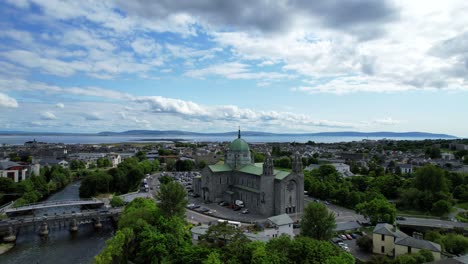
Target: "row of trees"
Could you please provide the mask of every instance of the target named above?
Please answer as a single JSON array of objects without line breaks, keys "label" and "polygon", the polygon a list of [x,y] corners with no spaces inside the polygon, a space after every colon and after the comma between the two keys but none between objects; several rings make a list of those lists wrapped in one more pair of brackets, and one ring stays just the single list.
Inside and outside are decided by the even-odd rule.
[{"label": "row of trees", "polygon": [[[420,168],[412,175],[405,177],[393,174],[386,174],[378,176],[356,176],[344,178],[330,165],[323,165],[316,169],[305,173],[305,189],[315,197],[326,200],[331,200],[338,204],[349,208],[360,209],[361,213],[374,216],[376,221],[393,218],[395,213],[393,207],[387,200],[397,200],[399,208],[405,208],[414,209],[438,215],[443,215],[449,212],[452,205],[455,201],[462,202],[468,201],[468,174],[448,172],[431,165]],[[372,212],[380,212],[378,217]]]},{"label": "row of trees", "polygon": [[140,161],[137,157],[133,158],[127,158],[115,168],[113,168],[107,171],[101,171],[97,170],[93,172],[88,172],[82,180],[80,188],[80,197],[92,197],[99,193],[114,193],[121,194],[138,189],[140,183],[146,174],[159,170],[159,161],[157,160],[152,162],[145,160]]},{"label": "row of trees", "polygon": [[17,183],[9,178],[0,177],[0,192],[9,195],[0,196],[1,204],[17,199],[14,206],[20,206],[31,203],[37,202],[46,197],[50,194],[64,187],[71,181],[72,177],[70,171],[60,166],[54,166],[50,167],[41,168],[40,175],[33,175],[27,179]]}]

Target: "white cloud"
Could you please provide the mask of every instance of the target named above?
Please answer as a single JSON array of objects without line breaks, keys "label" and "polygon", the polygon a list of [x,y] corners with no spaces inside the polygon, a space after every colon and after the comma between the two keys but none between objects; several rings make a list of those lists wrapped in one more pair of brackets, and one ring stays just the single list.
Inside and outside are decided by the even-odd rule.
[{"label": "white cloud", "polygon": [[373,123],[380,125],[398,125],[405,121],[401,120],[397,120],[390,118],[392,117],[386,117],[388,118],[383,118],[374,120]]},{"label": "white cloud", "polygon": [[54,113],[47,111],[40,113],[40,115],[42,120],[56,120],[57,118]]},{"label": "white cloud", "polygon": [[86,120],[93,121],[97,121],[104,120],[104,118],[98,113],[83,113],[82,115]]},{"label": "white cloud", "polygon": [[190,70],[185,73],[186,76],[196,78],[203,78],[211,76],[221,76],[230,79],[254,79],[271,80],[286,79],[293,78],[294,76],[282,73],[274,72],[256,72],[250,69],[250,66],[247,64],[236,62],[232,62],[230,63],[226,63],[209,66],[205,68]]},{"label": "white cloud", "polygon": [[147,105],[149,111],[158,114],[169,114],[179,116],[188,119],[197,119],[205,122],[217,120],[235,123],[247,123],[254,122],[258,125],[263,124],[276,124],[281,127],[285,127],[294,124],[303,128],[312,126],[319,127],[326,127],[347,128],[354,127],[355,124],[343,122],[315,119],[309,116],[302,114],[297,114],[288,112],[266,111],[257,111],[247,108],[243,108],[233,105],[223,105],[207,106],[188,101],[157,96],[148,96],[146,97],[139,97],[134,100],[138,103],[143,103]]},{"label": "white cloud", "polygon": [[59,108],[63,109],[65,106],[63,103],[58,103],[57,102],[56,107]]},{"label": "white cloud", "polygon": [[0,107],[15,108],[19,107],[17,101],[13,98],[4,93],[0,93]]},{"label": "white cloud", "polygon": [[162,49],[160,45],[153,40],[151,39],[143,38],[139,37],[141,38],[136,38],[131,44],[131,46],[135,52],[141,55],[149,56],[152,55],[157,54],[162,51],[160,50]]}]

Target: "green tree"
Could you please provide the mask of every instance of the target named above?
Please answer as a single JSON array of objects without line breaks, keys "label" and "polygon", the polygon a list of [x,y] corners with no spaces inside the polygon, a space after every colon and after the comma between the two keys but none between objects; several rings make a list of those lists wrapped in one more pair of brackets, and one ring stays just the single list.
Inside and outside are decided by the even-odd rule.
[{"label": "green tree", "polygon": [[444,200],[440,200],[433,204],[431,212],[435,215],[440,216],[441,216],[450,212],[452,206],[451,205],[448,201]]},{"label": "green tree", "polygon": [[106,242],[106,246],[101,252],[101,253],[94,258],[94,263],[97,264],[125,263],[127,263],[129,249],[131,241],[134,239],[134,234],[132,230],[127,228],[117,231],[115,236],[110,239]]},{"label": "green tree", "polygon": [[376,198],[368,202],[361,203],[356,205],[356,211],[361,214],[370,219],[373,226],[379,222],[385,222],[390,224],[394,223],[396,215],[396,210],[394,206],[385,199],[380,198]]},{"label": "green tree", "polygon": [[447,252],[457,255],[464,254],[468,252],[468,238],[463,236],[463,235],[452,234],[448,234],[448,235],[442,237],[442,242],[443,246]]},{"label": "green tree", "polygon": [[111,198],[110,205],[113,207],[121,207],[125,205],[125,203],[123,199],[119,196],[117,195],[113,195],[112,200]]},{"label": "green tree", "polygon": [[160,167],[160,163],[159,160],[155,159],[156,160],[153,160],[152,164],[153,166],[153,170],[151,170],[155,172],[159,171]]},{"label": "green tree", "polygon": [[138,151],[135,156],[140,162],[147,159],[146,152],[142,151]]},{"label": "green tree", "polygon": [[230,225],[226,222],[222,222],[216,224],[210,225],[204,236],[202,238],[205,243],[212,244],[221,247],[225,246],[229,241],[238,240],[242,239],[243,235],[242,231]]},{"label": "green tree", "polygon": [[204,160],[200,160],[202,161],[199,161],[198,166],[199,169],[204,169],[206,166],[207,165],[205,161]]},{"label": "green tree", "polygon": [[173,181],[173,180],[170,176],[166,175],[164,175],[160,177],[159,180],[161,184],[166,184]]},{"label": "green tree", "polygon": [[185,207],[187,204],[187,198],[186,200],[187,193],[184,187],[180,184],[173,181],[166,184],[161,185],[160,190],[157,195],[157,197],[159,200],[159,206],[163,214],[167,217],[176,216],[181,218],[185,218]]},{"label": "green tree", "polygon": [[425,152],[426,156],[431,157],[429,158],[433,159],[441,158],[441,153],[440,148],[434,147],[430,147],[432,148],[427,148]]},{"label": "green tree", "polygon": [[359,237],[356,241],[357,246],[358,245],[361,250],[371,253],[373,249],[373,239],[368,236],[361,236],[363,237]]},{"label": "green tree", "polygon": [[318,240],[328,240],[332,238],[334,228],[336,227],[335,216],[333,212],[329,212],[323,204],[317,203],[312,202],[307,205],[304,211],[304,214],[301,221],[301,234],[305,236],[311,237]]},{"label": "green tree", "polygon": [[203,261],[203,264],[222,264],[221,260],[220,259],[219,255],[215,250],[208,255],[207,259]]},{"label": "green tree", "polygon": [[443,170],[433,165],[426,165],[416,171],[416,175],[415,179],[414,184],[416,188],[422,191],[428,191],[432,193],[443,192],[448,192],[448,184],[444,174]]}]

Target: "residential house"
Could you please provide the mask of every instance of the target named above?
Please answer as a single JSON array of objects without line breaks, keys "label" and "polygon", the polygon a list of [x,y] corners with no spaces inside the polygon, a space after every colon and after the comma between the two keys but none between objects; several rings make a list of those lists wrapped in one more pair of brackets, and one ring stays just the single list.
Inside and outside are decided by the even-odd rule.
[{"label": "residential house", "polygon": [[0,161],[0,177],[9,178],[15,182],[19,182],[26,179],[27,177],[27,173],[28,169],[24,166],[18,163],[7,160],[3,160],[5,161]]},{"label": "residential house", "polygon": [[394,256],[395,242],[396,239],[399,238],[407,237],[406,234],[398,230],[393,226],[389,224],[385,223],[380,223],[376,225],[373,231],[373,253],[377,254],[381,254],[389,256]]},{"label": "residential house", "polygon": [[411,237],[397,229],[396,227],[386,223],[378,223],[374,229],[373,234],[373,253],[377,254],[381,254],[394,257],[405,254],[411,253],[415,253],[423,249],[429,250],[433,255],[435,260],[440,260],[441,256],[441,247],[439,244],[435,243],[422,239]]},{"label": "residential house", "polygon": [[445,153],[441,153],[441,159],[446,160],[453,160],[455,159],[455,155],[451,153],[447,153],[443,152]]},{"label": "residential house", "polygon": [[398,164],[397,167],[399,167],[401,171],[402,174],[408,174],[413,173],[413,165],[411,164]]}]

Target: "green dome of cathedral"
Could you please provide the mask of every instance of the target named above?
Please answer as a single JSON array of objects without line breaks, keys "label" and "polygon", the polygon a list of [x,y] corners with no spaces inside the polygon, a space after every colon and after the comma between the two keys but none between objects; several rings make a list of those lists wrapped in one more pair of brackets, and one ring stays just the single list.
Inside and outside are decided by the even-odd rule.
[{"label": "green dome of cathedral", "polygon": [[244,140],[240,138],[238,138],[231,142],[231,143],[229,146],[229,150],[237,152],[250,152],[250,149],[248,143]]},{"label": "green dome of cathedral", "polygon": [[229,144],[229,149],[230,151],[239,152],[249,152],[250,154],[250,149],[248,144],[245,140],[241,139],[240,128],[239,129],[238,134],[238,138],[231,142],[230,146]]}]

